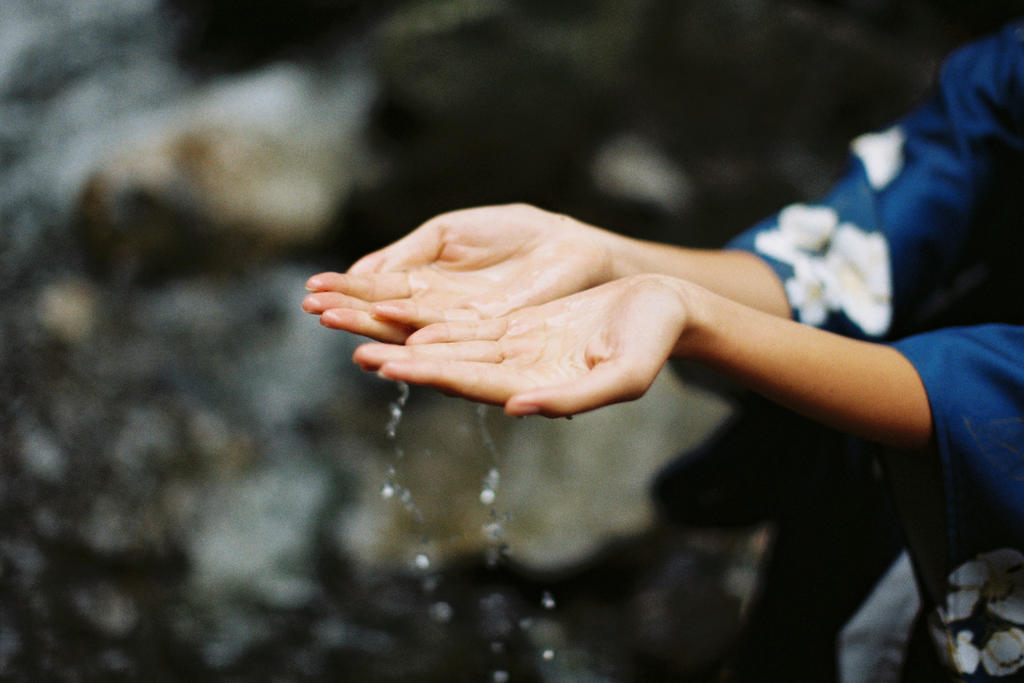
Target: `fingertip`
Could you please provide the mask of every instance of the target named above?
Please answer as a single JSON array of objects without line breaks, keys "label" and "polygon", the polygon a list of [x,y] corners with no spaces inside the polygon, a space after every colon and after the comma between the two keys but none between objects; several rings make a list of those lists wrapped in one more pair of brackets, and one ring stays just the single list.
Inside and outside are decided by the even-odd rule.
[{"label": "fingertip", "polygon": [[353,357],[353,363],[357,365],[362,371],[367,372],[373,372],[377,370],[376,366],[370,364],[357,361]]},{"label": "fingertip", "polygon": [[532,401],[527,398],[520,396],[512,396],[506,403],[504,408],[506,415],[517,417],[522,417],[540,414],[542,409],[538,402]]},{"label": "fingertip", "polygon": [[319,318],[321,326],[336,330],[351,331],[352,322],[346,314],[345,309],[328,309],[320,312]]},{"label": "fingertip", "polygon": [[315,274],[308,278],[305,284],[305,290],[313,292],[323,291],[329,288],[329,279],[338,274],[333,272],[323,272]]},{"label": "fingertip", "polygon": [[408,345],[414,345],[435,342],[439,340],[435,329],[430,326],[425,326],[411,333],[405,342]]},{"label": "fingertip", "polygon": [[382,302],[373,304],[370,308],[370,313],[373,318],[380,320],[400,320],[405,318],[405,311],[403,306],[393,302]]},{"label": "fingertip", "polygon": [[378,363],[371,363],[368,354],[368,349],[373,343],[364,343],[356,347],[353,352],[352,357],[353,362],[360,366],[363,370],[369,370],[371,365],[373,370],[380,366]]},{"label": "fingertip", "polygon": [[403,379],[401,371],[402,366],[401,361],[386,361],[377,368],[377,375],[383,379],[391,380],[393,381]]},{"label": "fingertip", "polygon": [[319,319],[322,326],[334,328],[337,327],[339,323],[338,316],[334,309],[330,309],[322,312],[321,311]]},{"label": "fingertip", "polygon": [[322,303],[313,295],[309,295],[304,298],[301,304],[303,310],[308,313],[316,313],[322,310]]},{"label": "fingertip", "polygon": [[515,417],[525,417],[540,414],[541,412],[541,407],[534,405],[526,405],[510,407],[511,406],[506,405],[505,412],[508,416]]}]

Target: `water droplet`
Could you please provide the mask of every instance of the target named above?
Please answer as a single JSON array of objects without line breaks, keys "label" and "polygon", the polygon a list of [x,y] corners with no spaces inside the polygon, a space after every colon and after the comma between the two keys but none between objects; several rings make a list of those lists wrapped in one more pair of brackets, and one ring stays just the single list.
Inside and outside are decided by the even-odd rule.
[{"label": "water droplet", "polygon": [[398,398],[393,402],[389,406],[390,419],[386,426],[385,430],[388,438],[393,440],[396,437],[398,424],[401,420],[403,408],[409,396],[409,386],[403,382],[398,382],[399,394]]},{"label": "water droplet", "polygon": [[548,591],[544,591],[542,595],[541,602],[542,608],[550,610],[556,608],[556,602],[552,594]]},{"label": "water droplet", "polygon": [[485,505],[490,505],[495,501],[496,495],[495,491],[489,488],[485,488],[481,490],[479,498],[481,503]]},{"label": "water droplet", "polygon": [[542,658],[546,661],[550,661],[554,658],[555,652],[551,649],[545,649],[542,653]]},{"label": "water droplet", "polygon": [[528,617],[524,617],[519,620],[518,625],[520,629],[524,631],[528,631],[532,627],[533,623],[532,619]]},{"label": "water droplet", "polygon": [[500,523],[495,522],[483,525],[483,532],[485,537],[494,541],[498,540],[502,537],[504,529]]},{"label": "water droplet", "polygon": [[415,557],[413,562],[414,566],[418,569],[424,570],[430,568],[430,560],[428,556],[424,553],[418,553]]},{"label": "water droplet", "polygon": [[492,679],[493,683],[507,683],[510,679],[509,672],[502,670],[495,670],[492,675]]},{"label": "water droplet", "polygon": [[389,483],[385,483],[382,487],[380,491],[381,496],[385,499],[389,499],[393,497],[395,493],[395,488]]},{"label": "water droplet", "polygon": [[444,601],[440,601],[430,606],[429,611],[430,618],[435,622],[441,624],[445,624],[451,621],[453,614],[453,610],[450,604]]},{"label": "water droplet", "polygon": [[501,476],[499,470],[496,468],[490,468],[484,479],[484,485],[489,488],[496,489],[499,485]]},{"label": "water droplet", "polygon": [[502,654],[505,650],[505,644],[500,641],[493,641],[490,645],[491,652],[495,654]]}]

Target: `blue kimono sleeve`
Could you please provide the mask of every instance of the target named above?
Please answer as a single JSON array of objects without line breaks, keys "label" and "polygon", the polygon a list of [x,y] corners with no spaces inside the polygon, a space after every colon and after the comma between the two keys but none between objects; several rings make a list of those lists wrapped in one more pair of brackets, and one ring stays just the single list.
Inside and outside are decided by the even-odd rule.
[{"label": "blue kimono sleeve", "polygon": [[937,330],[899,340],[893,345],[910,360],[918,372],[927,391],[934,422],[936,446],[941,459],[949,565],[945,599],[931,615],[932,635],[950,668],[964,681],[1024,680],[1024,426],[1024,327],[995,324]]},{"label": "blue kimono sleeve", "polygon": [[934,329],[900,339],[901,330],[920,328],[921,313],[980,263],[997,263],[1020,269],[1023,257],[1003,253],[1024,227],[1021,215],[1008,222],[988,220],[1007,198],[1024,190],[1024,23],[1014,23],[997,34],[957,50],[945,62],[934,94],[890,128],[854,139],[847,169],[831,191],[818,202],[790,206],[737,237],[728,246],[753,252],[769,262],[782,281],[796,320],[856,338],[892,343],[914,365],[927,390],[941,465],[946,523],[946,591],[930,618],[933,638],[945,662],[959,681],[1024,680],[1024,327],[1006,323],[1020,316],[1024,290],[1010,296],[978,325]]},{"label": "blue kimono sleeve", "polygon": [[1020,173],[1024,133],[1024,24],[1012,24],[996,35],[958,50],[945,61],[936,90],[921,106],[886,130],[861,136],[852,142],[850,158],[843,176],[820,202],[791,205],[731,241],[728,248],[749,250],[761,256],[775,269],[786,289],[795,319],[856,338],[882,340],[915,318],[970,266],[968,245],[979,240],[983,215],[993,204],[997,181],[1007,184],[1007,175],[1018,174],[1017,188],[1024,186]]}]

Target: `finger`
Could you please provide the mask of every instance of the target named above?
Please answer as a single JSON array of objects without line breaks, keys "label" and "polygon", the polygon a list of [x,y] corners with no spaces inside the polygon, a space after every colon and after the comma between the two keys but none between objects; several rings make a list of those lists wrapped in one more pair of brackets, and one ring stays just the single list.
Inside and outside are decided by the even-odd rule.
[{"label": "finger", "polygon": [[505,405],[505,413],[515,416],[541,414],[550,417],[568,416],[585,412],[607,405],[637,399],[646,392],[657,373],[648,378],[647,373],[618,362],[609,362],[597,365],[588,373],[573,382],[527,390],[511,396]]},{"label": "finger", "polygon": [[338,293],[372,302],[393,299],[402,299],[411,296],[413,291],[407,272],[389,272],[376,274],[325,273],[313,276],[306,283],[306,288],[315,293],[328,292]]},{"label": "finger", "polygon": [[341,308],[370,312],[370,304],[365,301],[334,292],[317,292],[306,296],[301,303],[304,311],[314,314],[320,314],[330,309]]},{"label": "finger", "polygon": [[505,369],[501,365],[484,362],[421,360],[391,360],[379,367],[378,374],[388,379],[433,387],[446,393],[477,401],[499,405],[504,404],[513,393],[522,388],[522,377]]},{"label": "finger", "polygon": [[352,359],[366,370],[375,370],[392,361],[431,361],[497,363],[503,359],[499,345],[494,342],[484,341],[471,341],[446,344],[434,344],[422,346],[401,346],[390,344],[364,344],[357,348]]},{"label": "finger", "polygon": [[473,311],[466,309],[455,309],[445,310],[425,305],[409,300],[395,300],[380,302],[373,304],[370,309],[371,314],[380,319],[403,324],[416,328],[422,327],[445,320],[462,317],[469,319],[476,317]]},{"label": "finger", "polygon": [[428,221],[399,240],[382,249],[367,255],[356,261],[347,271],[351,274],[371,274],[397,270],[432,263],[436,260],[441,250],[441,236],[435,222]]},{"label": "finger", "polygon": [[405,326],[375,319],[366,312],[343,308],[335,308],[323,312],[320,316],[320,323],[328,328],[346,331],[365,336],[379,341],[393,343],[404,343],[412,330]]},{"label": "finger", "polygon": [[[378,302],[373,305],[371,311],[376,317],[402,323],[414,327],[423,327],[435,323],[447,321],[477,321],[483,318],[496,318],[506,314],[515,307],[506,299],[483,296],[473,298],[450,296],[444,306],[424,304],[414,298],[410,299]],[[440,300],[441,297],[434,295],[432,300]]]},{"label": "finger", "polygon": [[308,291],[313,292],[323,291],[332,289],[331,284],[336,278],[341,277],[339,273],[331,271],[327,272],[319,273],[308,278],[306,282],[305,287]]},{"label": "finger", "polygon": [[414,332],[406,342],[411,345],[463,342],[477,340],[486,341],[495,341],[502,337],[507,330],[508,324],[507,319],[488,319],[479,321],[458,321],[434,323]]}]

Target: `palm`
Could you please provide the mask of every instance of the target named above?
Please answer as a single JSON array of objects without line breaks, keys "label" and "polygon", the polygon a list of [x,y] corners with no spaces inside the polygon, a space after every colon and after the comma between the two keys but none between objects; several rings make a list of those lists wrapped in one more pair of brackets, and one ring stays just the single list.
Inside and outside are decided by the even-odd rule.
[{"label": "palm", "polygon": [[361,365],[393,379],[434,386],[449,393],[484,402],[504,404],[511,414],[543,413],[550,415],[566,415],[641,396],[649,387],[678,339],[684,320],[677,294],[653,276],[617,281],[540,306],[527,308],[496,319],[440,323],[426,327],[409,338],[407,346],[368,344],[358,348],[355,358]]},{"label": "palm", "polygon": [[594,285],[606,276],[605,256],[588,226],[529,207],[515,206],[474,209],[438,217],[391,246],[361,259],[345,274],[323,274],[315,278],[319,286],[303,305],[309,312],[320,314],[324,324],[388,341],[401,341],[414,330],[438,321],[493,318],[524,307],[546,302]]}]

